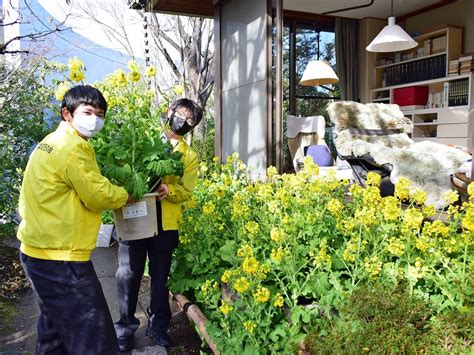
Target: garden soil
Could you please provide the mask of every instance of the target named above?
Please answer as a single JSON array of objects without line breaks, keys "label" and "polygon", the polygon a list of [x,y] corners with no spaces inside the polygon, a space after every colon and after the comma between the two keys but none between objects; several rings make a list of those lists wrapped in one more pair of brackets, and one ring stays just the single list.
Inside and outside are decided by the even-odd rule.
[{"label": "garden soil", "polygon": [[[36,323],[39,312],[32,290],[29,286],[18,259],[18,243],[14,237],[0,244],[0,353],[29,354],[34,353],[36,334]],[[202,342],[196,332],[193,324],[175,302],[169,300],[172,312],[172,317],[169,334],[173,341],[173,346],[167,349],[169,354],[198,354],[202,351],[209,353],[208,349],[202,349]],[[92,257],[97,273],[114,319],[117,313],[114,274],[116,266],[117,245],[107,248],[97,248],[95,252],[96,260]],[[141,286],[137,311],[139,317],[141,321],[141,325],[135,336],[136,348],[130,353],[139,355],[150,354],[166,354],[166,350],[158,346],[154,346],[150,338],[145,336],[146,321],[145,310],[149,302],[150,286],[149,278],[144,278]]]}]

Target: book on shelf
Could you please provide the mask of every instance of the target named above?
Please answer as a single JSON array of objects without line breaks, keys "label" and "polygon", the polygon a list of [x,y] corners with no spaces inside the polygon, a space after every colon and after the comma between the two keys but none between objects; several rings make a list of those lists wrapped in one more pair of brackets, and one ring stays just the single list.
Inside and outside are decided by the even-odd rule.
[{"label": "book on shelf", "polygon": [[454,76],[459,74],[459,60],[451,60],[449,63],[448,72],[448,76]]},{"label": "book on shelf", "polygon": [[446,76],[446,55],[438,55],[440,56],[430,57],[406,63],[401,63],[385,68],[382,75],[382,87],[398,85],[414,82],[434,79]]},{"label": "book on shelf", "polygon": [[449,82],[449,91],[448,104],[451,108],[451,106],[463,106],[468,104],[469,90],[469,78],[464,79],[456,80]]},{"label": "book on shelf", "polygon": [[469,61],[474,60],[474,53],[464,53],[460,55],[459,60],[461,62],[465,61]]}]

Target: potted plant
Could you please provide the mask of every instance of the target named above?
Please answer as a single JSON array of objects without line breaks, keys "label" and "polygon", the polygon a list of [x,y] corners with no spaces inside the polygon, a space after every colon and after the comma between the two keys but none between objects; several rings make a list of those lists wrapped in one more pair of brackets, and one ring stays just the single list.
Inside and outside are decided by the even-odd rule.
[{"label": "potted plant", "polygon": [[[156,194],[150,193],[159,183],[160,179],[167,175],[182,175],[184,168],[181,158],[181,153],[172,151],[173,147],[164,137],[160,118],[161,110],[153,105],[153,94],[141,80],[142,76],[140,69],[134,61],[128,63],[130,71],[127,76],[121,68],[106,77],[104,82],[95,84],[103,93],[109,105],[103,130],[95,137],[91,141],[94,147],[100,167],[104,175],[114,183],[123,186],[138,202],[125,206],[120,210],[113,211],[119,239],[138,239],[152,236],[157,234],[157,228],[155,198]],[[146,70],[147,77],[156,74],[152,67]]]}]

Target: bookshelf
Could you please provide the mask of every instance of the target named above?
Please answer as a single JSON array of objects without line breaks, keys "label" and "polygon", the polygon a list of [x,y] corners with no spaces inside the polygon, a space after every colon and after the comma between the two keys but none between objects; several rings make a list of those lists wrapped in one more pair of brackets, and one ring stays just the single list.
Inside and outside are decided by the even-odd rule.
[{"label": "bookshelf", "polygon": [[473,146],[474,126],[474,86],[473,73],[449,76],[449,62],[458,59],[461,53],[462,45],[462,29],[452,26],[424,34],[415,38],[419,44],[417,48],[406,51],[394,53],[381,53],[377,54],[374,78],[369,95],[370,101],[376,103],[393,103],[395,89],[417,86],[428,87],[429,97],[427,106],[401,107],[406,117],[411,118],[414,126],[412,137],[414,141],[430,140],[440,143],[469,147]]}]

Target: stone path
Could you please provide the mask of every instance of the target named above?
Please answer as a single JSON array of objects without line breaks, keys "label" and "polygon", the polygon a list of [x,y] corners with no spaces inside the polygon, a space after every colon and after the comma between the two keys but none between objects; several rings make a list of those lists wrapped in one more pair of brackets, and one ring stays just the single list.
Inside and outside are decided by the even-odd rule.
[{"label": "stone path", "polygon": [[[20,298],[18,306],[18,313],[12,327],[13,333],[6,335],[0,335],[0,344],[4,344],[0,347],[0,354],[5,355],[30,354],[34,354],[36,335],[36,324],[39,310],[30,288]],[[118,319],[118,311],[115,278],[115,272],[117,268],[117,244],[110,247],[99,247],[93,252],[92,259],[94,266],[103,289],[113,320]],[[144,288],[141,293],[136,315],[140,320],[141,324],[139,329],[135,334],[135,348],[130,354],[151,355],[164,355],[168,354],[167,350],[163,347],[153,344],[152,340],[145,335],[147,320],[147,316],[145,311],[148,300],[147,284]],[[173,318],[185,316],[182,312],[173,305],[172,308],[173,314]],[[12,244],[18,247],[18,243],[15,239],[8,244]],[[186,326],[192,329],[185,318]],[[170,353],[181,353],[175,352],[172,347]],[[195,351],[185,351],[189,354]],[[190,336],[193,336],[192,331]]]}]

